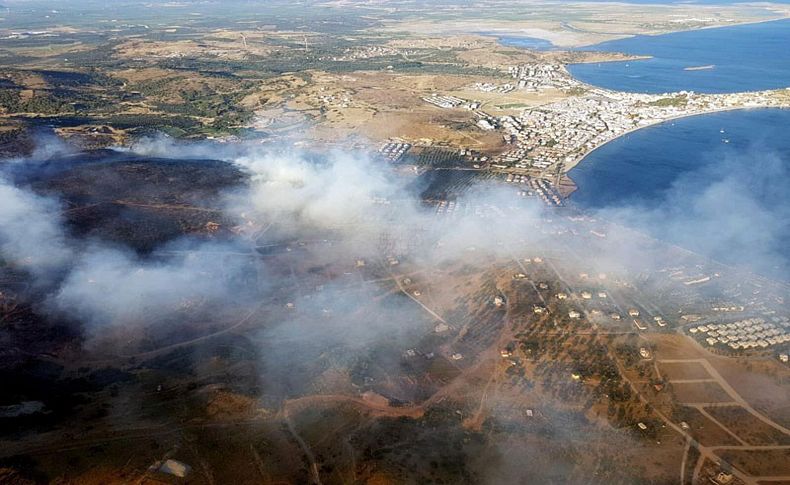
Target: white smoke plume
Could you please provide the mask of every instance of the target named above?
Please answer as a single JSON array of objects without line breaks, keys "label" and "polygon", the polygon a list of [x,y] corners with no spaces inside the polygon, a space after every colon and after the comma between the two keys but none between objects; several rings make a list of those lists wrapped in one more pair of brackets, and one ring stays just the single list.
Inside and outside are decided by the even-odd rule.
[{"label": "white smoke plume", "polygon": [[228,273],[237,274],[242,271],[241,263],[229,261],[221,255],[230,248],[224,245],[206,244],[190,247],[181,255],[158,261],[147,261],[130,252],[93,244],[84,251],[73,265],[68,275],[50,300],[50,305],[59,311],[65,312],[95,326],[137,323],[152,316],[164,316],[180,307],[197,302],[224,302],[236,299],[231,293]]},{"label": "white smoke plume", "polygon": [[[361,222],[375,215],[376,206],[371,203],[377,200],[382,201],[404,196],[397,185],[385,177],[381,170],[366,158],[338,152],[332,152],[326,163],[314,163],[297,154],[255,154],[238,158],[235,162],[246,169],[251,175],[251,189],[248,195],[250,203],[254,209],[263,214],[282,214],[291,217],[294,224],[326,229],[355,222]],[[413,211],[404,201],[399,201],[410,211],[403,215],[406,220]]]},{"label": "white smoke plume", "polygon": [[16,187],[9,181],[0,178],[0,257],[40,277],[44,277],[63,268],[72,256],[72,252],[67,243],[60,216],[61,206],[54,200],[39,196],[29,190]]},{"label": "white smoke plume", "polygon": [[[410,257],[417,263],[430,264],[484,253],[510,257],[516,253],[549,251],[558,240],[556,234],[572,230],[555,221],[550,232],[542,206],[519,199],[509,187],[474,187],[460,200],[471,209],[452,218],[436,218],[431,207],[421,206],[415,194],[406,189],[408,181],[367,157],[354,153],[333,152],[317,157],[292,150],[249,144],[180,143],[164,138],[139,142],[129,153],[153,157],[225,160],[238,166],[250,176],[246,186],[227,195],[227,212],[241,219],[241,213],[263,222],[278,224],[280,237],[331,239],[335,247],[323,257],[352,260],[356,257],[381,256],[381,240],[390,236],[401,241],[387,250],[397,253],[412,240]],[[212,274],[243,272],[243,265],[225,267],[208,257],[215,248],[193,244],[187,256],[171,256],[151,261],[96,241],[73,241],[62,225],[59,203],[3,181],[0,191],[4,203],[0,209],[0,243],[3,257],[41,277],[61,270],[65,276],[49,301],[54,307],[96,325],[136,319],[147,309],[168,309],[189,298],[220,300],[234,295],[225,280],[208,277]],[[769,227],[783,224],[735,185],[732,178],[744,175],[731,169],[732,175],[717,178],[682,209],[678,204],[650,210],[636,206],[610,208],[601,212],[605,219],[623,221],[638,228],[651,225],[681,236],[682,243],[713,245],[716,251],[753,251],[754,258],[776,265],[770,257],[778,234]],[[663,262],[649,260],[637,245],[604,222],[600,224],[610,237],[595,244],[595,264],[602,273],[616,266],[659,267]],[[257,242],[237,238],[229,246],[243,245],[249,253]],[[687,191],[681,180],[675,190],[678,198]],[[748,230],[753,224],[768,229],[758,232]],[[773,174],[784,174],[771,164]],[[706,237],[715,231],[717,238]]]},{"label": "white smoke plume", "polygon": [[787,165],[777,154],[754,147],[749,150],[704,162],[700,168],[680,175],[656,201],[613,204],[597,211],[600,216],[646,233],[723,262],[742,265],[762,273],[785,278],[788,271],[787,239],[790,235],[790,197],[787,192],[790,176]]}]

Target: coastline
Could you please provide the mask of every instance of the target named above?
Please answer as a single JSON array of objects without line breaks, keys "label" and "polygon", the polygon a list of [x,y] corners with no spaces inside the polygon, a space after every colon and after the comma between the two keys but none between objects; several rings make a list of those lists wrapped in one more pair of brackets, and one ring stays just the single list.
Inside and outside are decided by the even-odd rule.
[{"label": "coastline", "polygon": [[[765,280],[780,284],[787,289],[790,289],[790,278],[784,273],[779,273],[774,269],[767,268],[761,269],[754,268],[744,261],[729,260],[716,258],[683,246],[668,236],[653,234],[639,230],[635,231],[676,248],[705,258],[711,261],[737,271],[747,273]],[[748,111],[759,112],[768,110],[773,111],[790,111],[790,106],[747,106],[713,110],[696,113],[692,115],[676,116],[657,123],[653,123],[642,128],[653,128],[668,122],[700,116],[739,111]],[[623,136],[639,131],[641,128],[636,128],[610,139],[598,146],[586,152],[574,161],[574,167],[580,163],[598,149]],[[600,219],[600,215],[595,209],[587,208],[582,202],[580,206],[570,193],[566,200],[566,204],[585,213],[595,213]],[[610,219],[608,223],[632,230],[636,229]],[[563,172],[563,177],[576,184],[569,172]],[[593,163],[601,164],[612,157],[602,157]]]},{"label": "coastline", "polygon": [[[686,118],[739,110],[778,109],[790,109],[790,105],[785,102],[783,105],[773,106],[748,105],[734,106],[681,114],[634,127],[620,134],[607,139],[598,145],[586,151],[571,161],[564,164],[562,171],[563,175],[569,178],[568,173],[593,152],[617,139],[642,129],[657,126],[663,123]],[[721,28],[763,24],[770,22],[790,21],[790,17],[778,18],[752,22],[745,22],[729,26],[724,26]],[[737,91],[712,94],[743,94],[785,90],[790,90],[788,85],[779,88]],[[591,84],[578,78],[571,73],[573,77],[588,89],[603,89],[604,91],[619,92],[619,91]],[[682,70],[686,71],[710,70],[716,68],[716,64],[707,64],[687,67]],[[566,69],[575,65],[582,65],[587,63],[574,63],[566,65]],[[720,27],[706,27],[698,30],[709,30]],[[603,62],[626,62],[620,60],[602,61]],[[663,95],[672,95],[668,92]]]},{"label": "coastline", "polygon": [[[651,34],[637,34],[627,35],[602,42],[578,46],[569,48],[572,50],[586,50],[605,43],[627,39],[632,39],[638,37],[657,37],[666,35],[708,30],[732,28],[742,26],[765,24],[771,22],[790,21],[790,15],[782,17],[763,20],[739,22],[728,25],[709,26],[692,29],[669,31]],[[595,61],[594,63],[606,63],[629,62],[630,59],[612,59],[608,60]],[[649,55],[634,55],[634,61],[644,60],[653,58],[655,56]],[[579,62],[577,63],[568,64],[569,66],[576,65],[582,65],[591,63],[593,62]],[[602,52],[618,52],[616,51],[599,51]]]},{"label": "coastline", "polygon": [[562,174],[572,180],[569,174],[571,170],[581,163],[584,159],[597,150],[616,140],[635,132],[645,129],[654,127],[669,122],[677,120],[725,112],[753,110],[760,110],[773,109],[786,110],[790,108],[786,106],[768,106],[764,107],[758,106],[742,106],[736,107],[721,108],[694,113],[675,116],[634,128],[622,133],[607,140],[596,147],[592,148],[573,160],[573,161],[564,165]]},{"label": "coastline", "polygon": [[[751,25],[755,25],[786,20],[790,20],[790,13],[786,15],[770,19],[738,21],[725,25],[713,25],[674,30],[669,30],[652,33],[605,33],[612,37],[606,40],[592,43],[585,43],[561,45],[554,42],[558,37],[562,35],[563,31],[548,31],[544,29],[512,30],[507,29],[479,32],[475,34],[494,38],[503,45],[499,40],[503,37],[533,39],[548,42],[552,46],[550,50],[589,50],[593,47],[606,43],[638,37],[655,37],[672,34],[705,30],[722,29]],[[544,49],[532,49],[527,47],[511,46],[528,50],[544,51]],[[599,35],[595,32],[581,31],[590,35]],[[624,62],[621,60],[609,60],[600,62]],[[547,31],[550,35],[540,32]],[[644,56],[648,59],[653,56]]]},{"label": "coastline", "polygon": [[[509,32],[500,33],[492,31],[478,33],[481,35],[494,38],[500,46],[517,48],[529,51],[544,52],[584,52],[627,56],[624,58],[616,58],[592,59],[571,63],[566,65],[576,65],[602,63],[617,62],[627,62],[645,60],[649,60],[655,56],[649,55],[637,55],[620,53],[613,51],[587,51],[581,48],[559,46],[546,39],[528,36],[513,35]],[[532,47],[518,44],[503,39],[523,39],[525,42],[531,39],[548,42],[551,46],[547,48]],[[635,36],[629,36],[625,37],[621,37],[611,40],[620,40],[633,37]]]}]

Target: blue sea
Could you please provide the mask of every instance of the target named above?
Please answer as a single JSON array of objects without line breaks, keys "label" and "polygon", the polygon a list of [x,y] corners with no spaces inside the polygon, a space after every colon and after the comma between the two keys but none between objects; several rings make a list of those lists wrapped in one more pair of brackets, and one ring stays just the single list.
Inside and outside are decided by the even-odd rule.
[{"label": "blue sea", "polygon": [[579,188],[571,197],[572,203],[589,210],[600,211],[603,216],[640,229],[655,236],[728,263],[746,266],[763,274],[790,281],[790,165],[790,110],[758,109],[726,112],[685,118],[642,129],[615,140],[594,151],[569,173]]},{"label": "blue sea", "polygon": [[[790,19],[761,23],[674,33],[656,36],[640,36],[602,43],[584,49],[653,56],[649,59],[634,61],[581,64],[569,66],[570,73],[581,81],[597,86],[622,91],[653,93],[660,93],[684,90],[706,93],[723,93],[783,88],[790,85]],[[713,65],[711,69],[689,70],[685,68]]]},{"label": "blue sea", "polygon": [[[611,142],[588,155],[569,175],[579,188],[570,198],[574,204],[643,230],[655,236],[728,263],[748,266],[759,272],[790,281],[790,110],[759,109],[716,113],[672,121],[632,133]],[[746,91],[790,87],[790,20],[656,36],[642,36],[601,44],[592,48],[654,56],[649,60],[571,66],[571,73],[585,82],[614,90],[656,93],[684,90],[713,93]],[[714,64],[714,69],[687,72],[684,67]]]},{"label": "blue sea", "polygon": [[[497,40],[502,45],[542,51],[555,49],[555,47],[553,43],[547,40],[528,36],[508,35],[504,35],[502,36],[497,36]],[[496,35],[496,33],[486,33],[486,35]]]}]

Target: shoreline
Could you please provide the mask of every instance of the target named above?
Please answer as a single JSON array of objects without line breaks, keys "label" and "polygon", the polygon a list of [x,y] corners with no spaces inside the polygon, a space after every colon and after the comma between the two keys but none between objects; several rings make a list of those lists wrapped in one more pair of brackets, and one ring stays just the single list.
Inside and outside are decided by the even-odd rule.
[{"label": "shoreline", "polygon": [[[570,163],[565,165],[562,174],[572,180],[569,174],[575,167],[581,163],[592,153],[614,141],[641,130],[651,128],[669,122],[677,120],[726,112],[738,111],[775,109],[782,110],[788,110],[790,107],[774,106],[767,106],[763,107],[757,106],[743,106],[741,107],[733,107],[710,110],[684,115],[675,116],[642,126],[636,127],[611,138],[597,146],[585,152]],[[574,180],[574,185],[578,186]]]},{"label": "shoreline", "polygon": [[[722,29],[751,25],[790,20],[790,14],[778,17],[760,20],[738,21],[725,25],[713,25],[676,30],[670,30],[653,33],[599,33],[588,31],[582,31],[582,33],[593,35],[610,35],[611,39],[593,43],[582,43],[574,45],[557,45],[551,40],[557,36],[546,35],[542,36],[536,35],[540,29],[534,29],[527,33],[523,30],[493,30],[482,32],[472,32],[472,35],[480,35],[484,37],[493,37],[500,45],[541,52],[545,49],[523,47],[505,44],[500,41],[502,37],[530,39],[548,42],[551,46],[550,50],[568,51],[585,50],[605,43],[629,39],[642,36],[647,37],[655,37],[666,35],[705,30]],[[561,34],[565,31],[547,31],[553,34]],[[621,60],[601,61],[604,62],[622,62]],[[604,52],[616,52],[614,51],[600,51]]]},{"label": "shoreline", "polygon": [[[760,271],[743,262],[727,261],[720,260],[680,245],[670,239],[649,234],[609,219],[609,223],[641,234],[683,251],[705,258],[710,261],[738,272],[743,272],[755,277],[781,285],[786,289],[790,289],[790,278],[784,278],[769,271]],[[572,182],[575,188],[579,186],[570,175],[571,170],[584,161],[590,154],[614,141],[646,128],[653,128],[668,122],[700,116],[705,116],[720,113],[739,111],[780,110],[784,111],[790,110],[790,106],[743,106],[710,110],[687,115],[675,116],[655,123],[632,129],[608,140],[600,145],[589,150],[574,160],[572,168],[562,172],[562,177]],[[589,213],[589,209],[577,205],[572,196],[576,189],[563,198],[568,206],[573,207],[585,213]]]},{"label": "shoreline", "polygon": [[[733,28],[735,27],[751,25],[757,25],[771,22],[790,21],[790,14],[788,16],[772,19],[749,22],[736,23],[731,25],[702,27],[695,29],[672,31],[655,34],[636,34],[610,40],[594,44],[590,44],[570,49],[573,50],[586,50],[586,48],[593,47],[609,42],[631,39],[641,36],[646,37],[658,37],[663,35],[667,35],[707,30]],[[629,62],[629,60],[613,59],[608,60],[603,60],[595,62],[582,62],[567,64],[566,66],[582,65],[594,63],[608,63]],[[634,62],[651,59],[655,57],[651,55],[635,55]],[[626,54],[618,51],[597,50],[591,50],[592,52],[615,53]],[[692,66],[692,69],[684,68],[684,70],[701,70]],[[707,70],[709,66],[701,66]],[[716,68],[714,64],[712,68]]]},{"label": "shoreline", "polygon": [[[528,36],[511,35],[507,32],[502,35],[495,32],[488,32],[479,34],[488,37],[493,37],[500,46],[539,52],[586,52],[627,56],[627,58],[591,60],[566,64],[566,66],[571,65],[577,65],[616,62],[625,62],[647,60],[651,59],[655,56],[649,55],[643,55],[629,54],[613,51],[588,51],[575,47],[568,47],[558,46],[545,39]],[[536,48],[510,43],[502,39],[532,39],[549,42],[552,46],[547,49]],[[621,37],[611,40],[621,40],[634,37],[636,36],[629,36],[625,37]]]},{"label": "shoreline", "polygon": [[[727,25],[720,25],[706,26],[681,30],[675,30],[657,33],[633,34],[625,34],[621,37],[614,38],[606,41],[593,44],[587,44],[572,48],[575,49],[579,49],[596,46],[604,43],[643,36],[646,37],[656,37],[664,35],[705,30],[722,29],[750,25],[755,25],[786,20],[790,20],[790,14],[784,16],[770,19],[759,20],[739,22],[734,22]],[[619,61],[608,61],[611,62],[621,62]]]}]

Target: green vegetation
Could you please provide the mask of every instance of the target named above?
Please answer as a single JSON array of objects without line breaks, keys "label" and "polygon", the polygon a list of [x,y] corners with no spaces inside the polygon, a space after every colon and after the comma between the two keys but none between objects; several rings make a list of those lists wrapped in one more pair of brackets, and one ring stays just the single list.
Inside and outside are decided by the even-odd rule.
[{"label": "green vegetation", "polygon": [[36,93],[29,100],[23,100],[18,90],[0,90],[0,109],[8,113],[32,113],[46,115],[50,115],[71,113],[75,112],[74,107],[69,103],[59,97],[48,92]]},{"label": "green vegetation", "polygon": [[510,104],[497,105],[497,108],[502,110],[509,109],[524,109],[529,107],[529,105],[522,103],[508,103]]},{"label": "green vegetation", "polygon": [[18,139],[18,138],[22,133],[22,128],[14,128],[10,129],[0,130],[0,144],[8,143]]},{"label": "green vegetation", "polygon": [[585,94],[588,90],[585,88],[578,86],[569,89],[565,91],[567,95],[576,96],[580,96]]},{"label": "green vegetation", "polygon": [[688,98],[684,95],[676,95],[678,96],[668,97],[663,98],[647,103],[651,106],[664,107],[685,107],[688,102]]}]

